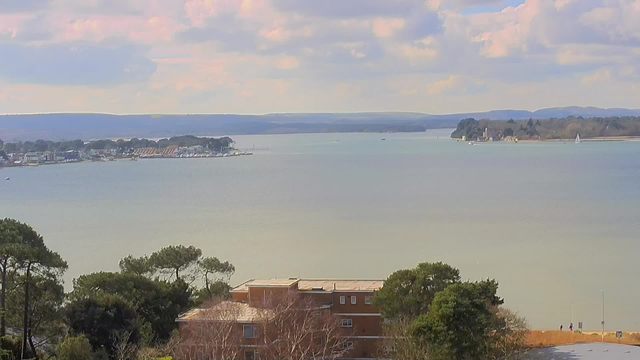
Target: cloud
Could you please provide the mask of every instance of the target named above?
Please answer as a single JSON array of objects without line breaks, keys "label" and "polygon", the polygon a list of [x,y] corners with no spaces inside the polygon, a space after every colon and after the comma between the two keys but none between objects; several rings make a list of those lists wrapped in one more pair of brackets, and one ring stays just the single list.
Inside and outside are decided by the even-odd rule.
[{"label": "cloud", "polygon": [[375,16],[405,16],[411,13],[411,12],[424,6],[421,1],[411,0],[397,0],[393,1],[385,0],[350,0],[346,1],[342,0],[272,0],[275,8],[282,11],[289,11],[312,16],[339,18],[363,18]]},{"label": "cloud", "polygon": [[276,64],[277,68],[282,70],[286,70],[298,68],[299,64],[299,62],[297,58],[289,56],[285,56],[278,59],[277,58]]},{"label": "cloud", "polygon": [[427,5],[430,9],[435,10],[439,10],[445,8],[458,10],[470,7],[475,7],[491,5],[498,5],[504,2],[502,0],[426,0]]},{"label": "cloud", "polygon": [[400,18],[378,18],[373,21],[373,25],[372,30],[375,35],[379,37],[389,37],[394,34],[394,32],[405,27],[405,21]]},{"label": "cloud", "polygon": [[594,73],[587,75],[582,78],[581,83],[584,85],[590,85],[596,83],[600,83],[609,81],[611,78],[611,71],[608,69],[603,69],[599,70]]},{"label": "cloud", "polygon": [[58,39],[65,41],[87,40],[97,42],[113,38],[126,38],[131,41],[143,43],[156,43],[170,41],[176,32],[184,30],[186,27],[169,18],[162,16],[146,17],[130,16],[126,15],[116,16],[91,15],[80,19],[59,22],[58,24],[62,30],[59,34]]},{"label": "cloud", "polygon": [[431,96],[439,95],[455,87],[459,83],[460,77],[459,75],[451,75],[446,79],[440,80],[430,83],[426,85],[426,95]]},{"label": "cloud", "polygon": [[589,24],[606,22],[610,22],[616,18],[616,12],[613,8],[603,7],[598,7],[584,13],[580,16],[579,21]]},{"label": "cloud", "polygon": [[118,45],[77,43],[75,44],[62,44],[39,46],[26,46],[15,44],[0,44],[0,51],[3,55],[0,59],[0,77],[19,82],[26,83],[54,85],[78,85],[101,86],[142,81],[148,80],[155,70],[156,65],[144,55],[143,49],[137,46],[128,44]]},{"label": "cloud", "polygon": [[237,18],[231,15],[221,15],[207,21],[202,27],[192,27],[184,31],[178,33],[176,37],[179,41],[188,42],[211,42],[217,44],[219,51],[231,51],[256,52],[258,49],[259,24]]},{"label": "cloud", "polygon": [[149,0],[49,0],[50,4],[50,8],[56,11],[61,11],[84,15],[97,15],[120,16],[124,15],[135,16],[143,16],[150,13],[155,13],[160,10],[165,13],[172,12],[174,13],[182,8],[179,1]]},{"label": "cloud", "polygon": [[13,13],[31,11],[37,11],[46,9],[49,4],[52,0],[2,0],[0,3],[0,13]]},{"label": "cloud", "polygon": [[[640,55],[640,0],[200,0],[12,0],[0,2],[0,86],[39,86],[31,96],[25,88],[1,88],[6,99],[29,98],[34,107],[57,108],[64,102],[38,101],[33,99],[55,89],[76,99],[68,110],[111,104],[114,112],[136,109],[181,109],[186,112],[216,108],[222,111],[292,111],[291,106],[301,109],[352,111],[372,107],[431,112],[459,111],[457,97],[464,97],[464,105],[476,109],[491,107],[510,107],[514,104],[570,103],[601,99],[605,86],[620,99],[616,106],[631,99],[621,89],[628,89],[637,78]],[[102,101],[88,99],[76,90],[89,88],[107,90],[90,93]],[[559,90],[554,98],[543,91],[549,83]],[[296,101],[283,101],[284,94]],[[424,96],[434,100],[428,102],[420,101]],[[598,83],[603,86],[579,86]]]}]

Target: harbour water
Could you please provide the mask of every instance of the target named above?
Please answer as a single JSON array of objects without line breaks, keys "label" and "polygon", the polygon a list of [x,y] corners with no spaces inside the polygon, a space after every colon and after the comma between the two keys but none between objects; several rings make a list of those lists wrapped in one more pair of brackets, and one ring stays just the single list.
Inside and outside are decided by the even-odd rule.
[{"label": "harbour water", "polygon": [[640,142],[483,143],[472,146],[448,139],[448,130],[421,133],[397,134],[323,134],[232,136],[240,149],[258,148],[253,156],[231,158],[155,159],[1,169],[0,176],[11,180],[0,182],[0,217],[12,217],[30,224],[45,237],[47,244],[70,262],[65,284],[82,273],[117,270],[119,259],[127,255],[144,255],[170,244],[196,245],[207,255],[231,261],[237,269],[233,282],[255,277],[384,278],[396,269],[410,267],[422,261],[443,261],[459,268],[464,279],[496,278],[507,305],[528,318],[532,328],[556,328],[571,321],[572,303],[575,323],[583,321],[585,329],[600,329],[601,290],[606,290],[608,330],[640,330],[640,288],[635,280],[640,270]]}]

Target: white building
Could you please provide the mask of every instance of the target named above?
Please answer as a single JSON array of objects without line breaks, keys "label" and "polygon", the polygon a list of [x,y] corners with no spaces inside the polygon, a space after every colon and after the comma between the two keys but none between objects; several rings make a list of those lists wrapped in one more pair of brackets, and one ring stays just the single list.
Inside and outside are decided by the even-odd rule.
[{"label": "white building", "polygon": [[37,152],[29,152],[24,155],[24,163],[38,163],[42,161],[43,161],[42,154]]}]

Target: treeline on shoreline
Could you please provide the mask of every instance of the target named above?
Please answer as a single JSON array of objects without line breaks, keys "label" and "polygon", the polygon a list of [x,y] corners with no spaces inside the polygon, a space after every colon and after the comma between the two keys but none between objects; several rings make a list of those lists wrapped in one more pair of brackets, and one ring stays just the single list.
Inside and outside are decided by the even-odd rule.
[{"label": "treeline on shoreline", "polygon": [[461,120],[456,129],[451,135],[452,138],[459,138],[474,139],[483,138],[486,131],[499,139],[507,137],[515,137],[522,140],[538,139],[542,140],[563,139],[573,139],[579,134],[581,138],[640,136],[640,117],[633,116],[621,117],[595,117],[587,118],[570,116],[572,117],[546,119],[510,120],[503,121],[489,120],[478,120],[471,118]]},{"label": "treeline on shoreline", "polygon": [[234,141],[228,137],[215,138],[211,137],[199,137],[191,135],[185,135],[161,139],[157,141],[143,138],[133,138],[129,140],[119,139],[114,141],[109,139],[99,140],[94,140],[86,142],[80,139],[67,141],[54,141],[42,140],[18,142],[3,142],[0,138],[0,149],[8,154],[13,153],[43,152],[47,151],[58,152],[62,152],[72,150],[108,150],[115,149],[121,152],[127,152],[135,149],[144,148],[165,148],[171,146],[185,147],[198,146],[202,146],[208,150],[217,152],[226,150],[232,147]]}]

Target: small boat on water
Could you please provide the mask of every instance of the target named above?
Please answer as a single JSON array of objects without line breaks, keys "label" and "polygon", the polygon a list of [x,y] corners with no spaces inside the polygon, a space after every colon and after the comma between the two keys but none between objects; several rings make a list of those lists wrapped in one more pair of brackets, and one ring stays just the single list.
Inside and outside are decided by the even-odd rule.
[{"label": "small boat on water", "polygon": [[386,138],[382,138],[381,141],[386,141]]},{"label": "small boat on water", "polygon": [[579,134],[577,134],[577,136],[575,140],[576,145],[577,144],[581,143],[581,140]]},{"label": "small boat on water", "polygon": [[10,180],[10,177],[6,177],[5,179],[6,181]]},{"label": "small boat on water", "polygon": [[468,142],[468,145],[474,145],[474,142]]}]

